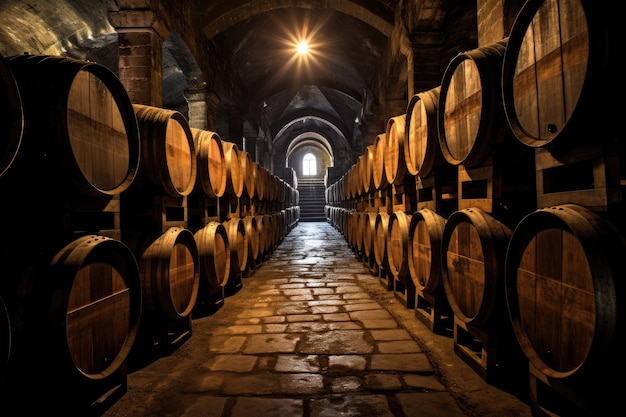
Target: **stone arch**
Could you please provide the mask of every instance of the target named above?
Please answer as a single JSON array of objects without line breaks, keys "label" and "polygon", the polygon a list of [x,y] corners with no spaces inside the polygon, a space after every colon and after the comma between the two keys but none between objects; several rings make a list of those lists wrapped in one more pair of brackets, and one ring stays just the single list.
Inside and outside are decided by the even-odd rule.
[{"label": "stone arch", "polygon": [[162,47],[162,87],[163,107],[179,111],[188,117],[189,115],[187,102],[185,99],[185,92],[189,90],[198,90],[206,88],[206,82],[204,81],[203,74],[192,53],[183,40],[175,32],[170,32],[164,41]]},{"label": "stone arch", "polygon": [[347,138],[338,127],[334,125],[327,120],[314,116],[304,116],[293,120],[288,123],[279,130],[273,141],[273,164],[276,168],[286,166],[287,158],[290,149],[297,145],[299,141],[305,138],[316,141],[320,144],[319,149],[324,151],[333,160],[328,166],[341,166],[346,170],[353,164],[356,157]]},{"label": "stone arch", "polygon": [[286,166],[293,168],[298,178],[303,175],[303,167],[302,162],[305,154],[310,153],[314,155],[316,159],[317,169],[317,175],[322,177],[325,173],[327,168],[333,166],[334,162],[332,152],[324,138],[319,135],[310,135],[306,137],[294,139],[290,146],[286,156]]},{"label": "stone arch", "polygon": [[[253,0],[241,5],[233,8],[223,13],[217,18],[210,21],[203,27],[203,31],[207,38],[212,38],[219,34],[231,26],[237,23],[243,22],[252,17],[259,14],[276,9],[294,7],[293,0],[278,0],[270,2],[263,0]],[[323,7],[330,8],[360,20],[374,28],[386,36],[390,35],[393,29],[393,16],[385,19],[374,13],[371,10],[352,1],[346,1],[342,2],[325,2]],[[307,7],[313,7],[311,4]]]}]

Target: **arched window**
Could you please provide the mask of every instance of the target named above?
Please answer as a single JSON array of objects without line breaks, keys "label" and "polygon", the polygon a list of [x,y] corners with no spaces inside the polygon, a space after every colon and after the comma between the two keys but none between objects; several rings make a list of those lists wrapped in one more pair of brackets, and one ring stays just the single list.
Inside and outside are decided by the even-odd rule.
[{"label": "arched window", "polygon": [[316,158],[312,153],[308,153],[303,156],[302,164],[303,168],[303,175],[306,176],[310,176],[317,175],[317,169]]}]

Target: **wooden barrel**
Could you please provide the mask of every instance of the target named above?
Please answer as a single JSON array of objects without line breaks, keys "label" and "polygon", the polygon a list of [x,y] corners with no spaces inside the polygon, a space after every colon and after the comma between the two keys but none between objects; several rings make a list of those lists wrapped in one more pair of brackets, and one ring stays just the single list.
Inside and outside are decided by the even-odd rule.
[{"label": "wooden barrel", "polygon": [[284,210],[279,210],[281,211],[276,211],[271,214],[272,218],[272,223],[274,227],[274,236],[273,238],[274,246],[278,246],[284,237]]},{"label": "wooden barrel", "polygon": [[334,227],[335,227],[334,216],[334,212],[336,208],[337,207],[326,205],[324,209],[326,218],[330,224]]},{"label": "wooden barrel", "polygon": [[0,143],[0,176],[9,169],[18,152],[22,139],[24,127],[24,117],[22,107],[22,101],[16,81],[12,71],[4,56],[0,55],[0,130],[2,133],[0,135],[3,139]]},{"label": "wooden barrel", "polygon": [[406,113],[406,119],[404,149],[407,170],[410,175],[416,176],[427,177],[434,173],[435,169],[445,162],[439,143],[437,123],[439,97],[441,86],[412,95]]},{"label": "wooden barrel", "polygon": [[409,274],[409,259],[408,255],[409,237],[409,228],[411,221],[412,215],[401,211],[395,211],[390,215],[389,220],[387,238],[386,244],[389,269],[394,278],[405,284]]},{"label": "wooden barrel", "polygon": [[340,222],[341,226],[340,231],[348,243],[351,239],[351,232],[350,223],[351,213],[355,210],[346,208],[340,208],[339,212],[340,216]]},{"label": "wooden barrel", "polygon": [[505,124],[501,94],[501,70],[506,41],[502,41],[497,43],[458,54],[449,63],[444,73],[441,85],[438,110],[438,126],[440,147],[447,162],[453,165],[462,165],[466,167],[479,166],[492,152],[495,145],[502,135]]},{"label": "wooden barrel", "polygon": [[24,132],[19,154],[14,162],[16,167],[20,158],[20,177],[41,179],[63,191],[101,197],[117,195],[126,190],[136,178],[140,159],[140,138],[137,121],[131,102],[120,80],[108,68],[92,62],[61,57],[40,55],[20,55],[7,58],[21,95],[24,117]]},{"label": "wooden barrel", "polygon": [[343,181],[342,180],[343,193],[345,197],[345,201],[349,201],[353,198],[352,193],[353,188],[351,183],[351,179],[353,166],[353,164],[344,174],[342,177]]},{"label": "wooden barrel", "polygon": [[240,151],[237,145],[233,142],[223,141],[226,170],[226,192],[230,197],[239,198],[243,195],[244,181],[244,174],[242,170],[240,155]]},{"label": "wooden barrel", "polygon": [[446,221],[442,242],[442,275],[446,296],[456,318],[466,323],[479,327],[487,327],[507,314],[504,296],[504,279],[503,275],[506,249],[511,232],[506,226],[482,210],[475,208],[467,208],[452,213]]},{"label": "wooden barrel", "polygon": [[351,249],[355,249],[357,247],[356,236],[356,230],[358,222],[358,215],[356,210],[352,209],[347,211],[346,237],[346,239]]},{"label": "wooden barrel", "polygon": [[363,187],[363,175],[362,171],[367,168],[365,166],[366,162],[365,155],[359,155],[355,169],[354,176],[352,180],[355,191],[355,199],[365,194]]},{"label": "wooden barrel", "polygon": [[374,231],[374,256],[379,267],[383,270],[388,271],[389,267],[388,259],[387,238],[390,214],[386,212],[378,212],[376,216]]},{"label": "wooden barrel", "polygon": [[375,232],[377,212],[371,211],[366,212],[365,228],[363,234],[363,251],[365,256],[369,258],[374,258]]},{"label": "wooden barrel", "polygon": [[220,136],[215,132],[193,128],[190,129],[192,133],[197,157],[197,175],[195,189],[208,197],[214,198],[218,198],[224,195],[226,188],[226,167],[224,157],[224,152]]},{"label": "wooden barrel", "polygon": [[266,201],[271,202],[275,202],[276,200],[276,196],[277,192],[276,187],[276,176],[271,173],[268,170],[267,177],[267,186],[265,192]]},{"label": "wooden barrel", "polygon": [[142,281],[143,299],[143,305],[145,310],[160,318],[175,319],[186,318],[191,314],[196,302],[199,288],[200,278],[199,248],[191,231],[178,227],[171,227],[146,248],[142,254],[139,263]]},{"label": "wooden barrel", "polygon": [[259,246],[259,255],[265,255],[268,251],[268,242],[267,236],[269,225],[267,220],[262,213],[255,215],[257,227]]},{"label": "wooden barrel", "polygon": [[58,251],[51,248],[54,255],[38,264],[30,275],[25,276],[21,283],[18,310],[15,316],[20,318],[19,326],[14,326],[19,344],[13,352],[20,371],[15,377],[29,386],[47,390],[41,395],[51,392],[83,401],[88,400],[76,394],[80,391],[84,394],[98,392],[100,388],[108,390],[120,383],[130,351],[136,339],[142,308],[142,292],[139,269],[134,256],[127,246],[118,240],[98,235],[85,235],[70,242]]},{"label": "wooden barrel", "polygon": [[348,200],[353,200],[357,198],[361,194],[360,187],[361,189],[360,165],[357,160],[357,163],[353,164],[349,169],[346,174],[346,195]]},{"label": "wooden barrel", "polygon": [[364,242],[367,217],[367,213],[363,211],[356,211],[356,217],[354,236],[355,245],[357,253],[363,253],[365,244]]},{"label": "wooden barrel", "polygon": [[250,199],[256,199],[257,197],[256,191],[255,189],[257,172],[258,170],[258,164],[252,160],[250,153],[242,150],[240,153],[240,161],[243,178],[243,182],[244,186],[243,188],[242,195]]},{"label": "wooden barrel", "polygon": [[287,192],[286,194],[287,187],[287,183],[281,178],[277,176],[275,178],[276,192],[275,201],[281,204],[282,205],[286,203],[287,197]]},{"label": "wooden barrel", "polygon": [[615,385],[614,381],[605,375],[613,369],[624,369],[624,344],[620,325],[624,318],[624,312],[619,307],[623,293],[624,262],[626,251],[623,240],[616,228],[598,214],[582,206],[566,204],[543,208],[529,214],[519,222],[511,237],[506,258],[505,280],[508,309],[516,337],[530,364],[543,375],[567,383],[574,382],[581,387],[587,387],[581,393],[600,386]]},{"label": "wooden barrel", "polygon": [[186,118],[179,112],[146,105],[133,104],[141,135],[141,166],[134,184],[141,190],[145,192],[155,192],[174,197],[186,196],[190,194],[195,187],[197,175],[197,160],[194,139]]},{"label": "wooden barrel", "polygon": [[596,2],[583,0],[532,0],[525,3],[512,26],[502,68],[502,92],[506,118],[518,140],[527,146],[552,148],[565,146],[601,138],[609,131],[621,131],[620,123],[614,117],[617,113],[611,106],[602,104],[617,102],[621,99],[620,89],[611,84],[613,80],[621,80],[622,75],[617,73],[619,48],[614,48],[624,37],[616,32],[621,30],[615,11]]},{"label": "wooden barrel", "polygon": [[269,213],[261,214],[262,229],[262,233],[260,234],[260,238],[263,243],[262,247],[263,249],[263,253],[266,254],[273,252],[275,246],[275,242],[274,238],[275,234],[275,225],[273,216]]},{"label": "wooden barrel", "polygon": [[374,183],[373,171],[375,149],[375,145],[370,145],[366,147],[363,155],[361,171],[362,189],[364,194],[375,191],[376,187]]},{"label": "wooden barrel", "polygon": [[345,185],[346,181],[345,178],[346,174],[343,174],[337,182],[336,193],[336,201],[341,203],[347,201],[346,187]]},{"label": "wooden barrel", "polygon": [[443,232],[447,220],[435,212],[428,209],[423,209],[416,212],[412,215],[409,231],[408,259],[410,276],[416,289],[431,294],[443,294],[443,282],[441,277],[442,245]]},{"label": "wooden barrel", "polygon": [[227,231],[230,254],[231,255],[230,268],[233,273],[240,273],[246,270],[248,262],[248,256],[249,246],[245,223],[242,218],[231,218],[223,223]]},{"label": "wooden barrel", "polygon": [[286,236],[289,230],[289,217],[288,213],[290,208],[282,209],[276,213],[276,217],[279,223],[279,227],[276,229],[278,230],[277,237],[278,238],[277,243],[281,243]]},{"label": "wooden barrel", "polygon": [[406,118],[406,114],[391,117],[387,122],[385,135],[386,139],[386,149],[384,153],[384,168],[386,179],[389,184],[399,185],[403,183],[408,172],[404,153],[406,137],[405,132]]},{"label": "wooden barrel", "polygon": [[259,233],[257,225],[257,216],[248,215],[243,218],[248,245],[248,263],[256,261],[258,259],[260,251],[259,250]]},{"label": "wooden barrel", "polygon": [[201,268],[201,287],[206,288],[219,289],[227,284],[230,275],[231,267],[230,265],[231,261],[230,246],[228,232],[223,224],[215,221],[210,221],[203,227],[194,233],[194,237],[198,250]]},{"label": "wooden barrel", "polygon": [[375,189],[378,190],[385,189],[388,184],[387,177],[385,171],[385,154],[387,145],[386,144],[386,135],[383,133],[377,135],[374,140],[373,147],[374,145],[374,153],[372,169],[372,176]]},{"label": "wooden barrel", "polygon": [[255,191],[259,200],[263,202],[266,198],[266,190],[268,186],[268,180],[269,174],[266,168],[259,164],[255,181]]}]

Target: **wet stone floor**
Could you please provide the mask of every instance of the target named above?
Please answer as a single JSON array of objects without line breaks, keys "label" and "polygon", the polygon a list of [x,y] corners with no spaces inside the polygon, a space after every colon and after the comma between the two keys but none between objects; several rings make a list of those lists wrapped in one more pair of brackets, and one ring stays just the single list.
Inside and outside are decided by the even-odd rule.
[{"label": "wet stone floor", "polygon": [[413,311],[401,304],[364,262],[357,259],[343,235],[328,222],[299,222],[251,273],[243,276],[239,290],[224,298],[222,306],[210,314],[192,319],[192,335],[172,352],[129,371],[127,378],[128,390],[101,415],[108,417],[154,416],[165,417],[336,417],[382,417],[531,416],[529,406],[515,397],[486,383],[464,362],[454,354],[452,339],[433,333],[415,318]]}]

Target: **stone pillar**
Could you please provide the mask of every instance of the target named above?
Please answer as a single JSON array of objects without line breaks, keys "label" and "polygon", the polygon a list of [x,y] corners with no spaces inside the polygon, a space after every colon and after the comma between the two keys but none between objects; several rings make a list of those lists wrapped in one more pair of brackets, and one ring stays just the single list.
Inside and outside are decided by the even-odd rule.
[{"label": "stone pillar", "polygon": [[186,89],[184,95],[188,105],[188,110],[189,126],[195,128],[203,130],[208,130],[207,116],[208,112],[207,95],[208,90],[205,85],[201,87]]},{"label": "stone pillar", "polygon": [[167,30],[161,20],[149,9],[122,9],[109,13],[109,20],[118,33],[119,53],[119,77],[127,92],[132,103],[162,107],[163,103],[162,92],[162,47],[163,41],[167,35]]}]

